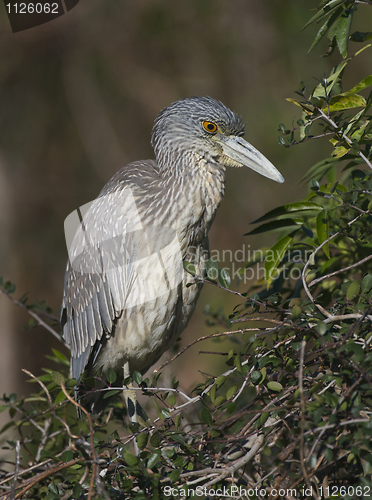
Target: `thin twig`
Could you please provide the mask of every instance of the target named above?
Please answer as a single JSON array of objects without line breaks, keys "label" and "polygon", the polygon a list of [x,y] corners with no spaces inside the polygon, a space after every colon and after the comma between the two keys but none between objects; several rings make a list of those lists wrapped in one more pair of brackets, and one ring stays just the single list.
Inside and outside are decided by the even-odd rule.
[{"label": "thin twig", "polygon": [[[321,305],[317,303],[312,295],[309,290],[308,286],[306,282],[306,275],[308,267],[310,264],[310,257],[305,264],[302,273],[302,280],[303,286],[307,296],[311,301],[327,318],[331,318],[332,314],[325,310]],[[343,231],[337,231],[318,246],[311,255],[315,256],[318,251],[324,246],[336,237],[340,235]],[[350,226],[365,214],[358,214],[353,220],[348,222],[347,225]]]},{"label": "thin twig", "polygon": [[305,411],[305,403],[303,385],[303,379],[304,357],[306,344],[306,340],[302,340],[300,354],[299,377],[299,391],[300,397],[301,411],[300,448],[300,459],[302,472],[306,482],[309,489],[310,487],[310,483],[309,481],[305,463],[304,450],[304,443]]},{"label": "thin twig", "polygon": [[274,405],[280,401],[284,399],[292,392],[296,391],[298,387],[296,386],[292,386],[284,392],[284,393],[281,397],[277,397],[272,400],[263,408],[258,412],[255,415],[241,430],[237,435],[238,438],[244,436],[246,436],[250,428],[254,423],[261,415],[262,414],[267,412],[271,410],[275,410],[276,408]]},{"label": "thin twig", "polygon": [[342,137],[351,147],[355,149],[355,150],[358,155],[366,164],[370,169],[372,169],[372,165],[371,163],[361,151],[354,148],[353,144],[353,142],[338,126],[326,113],[324,113],[322,109],[318,107],[316,107],[317,110],[322,116],[333,128],[337,130],[338,134],[342,136]]},{"label": "thin twig", "polygon": [[[201,400],[212,388],[215,385],[217,378],[212,383],[205,388],[201,394],[196,396],[189,401],[179,406],[172,408],[168,409],[169,413],[173,413],[176,415],[180,413],[187,407]],[[261,356],[262,355],[257,355],[257,359],[259,359],[269,355],[273,352],[280,346],[289,342],[296,337],[294,335],[276,343],[271,349]],[[222,376],[228,377],[230,375],[235,372],[237,368],[233,367],[222,374]],[[241,363],[242,367],[250,362],[249,358]],[[152,422],[155,424],[161,419],[159,417]],[[254,366],[250,369],[249,374],[253,371],[255,367]],[[134,439],[134,436],[131,436],[127,442]],[[153,429],[150,427],[149,431]],[[271,330],[277,330],[275,328]],[[292,387],[290,391],[292,391]]]},{"label": "thin twig", "polygon": [[88,500],[92,500],[93,496],[94,482],[96,482],[97,490],[104,496],[106,500],[111,500],[104,488],[102,484],[101,479],[99,473],[99,469],[97,453],[95,449],[94,442],[94,431],[92,419],[90,415],[87,410],[78,403],[69,395],[67,391],[63,380],[61,380],[61,388],[63,392],[69,401],[73,403],[79,410],[86,414],[89,422],[90,432],[90,444],[92,456],[93,468],[89,491],[88,496]]},{"label": "thin twig", "polygon": [[[30,489],[42,480],[66,468],[68,468],[83,460],[79,457],[63,464],[50,467],[48,470],[38,474],[29,480],[28,484],[20,491],[13,498],[16,499],[23,497],[29,489]],[[24,483],[16,488],[18,489],[24,485]],[[1,496],[5,496],[6,493],[0,495]]]},{"label": "thin twig", "polygon": [[[22,371],[34,379],[42,388],[46,394],[47,396],[50,407],[50,409],[49,409],[54,417],[64,426],[67,431],[69,438],[69,447],[71,447],[71,439],[78,439],[79,437],[80,436],[73,435],[67,423],[55,413],[55,408],[53,405],[52,399],[48,390],[44,383],[29,371],[25,369],[22,369]],[[38,461],[38,459],[35,460]],[[38,452],[39,454],[39,449]]]},{"label": "thin twig", "polygon": [[250,301],[258,305],[263,305],[262,303],[254,299],[251,299],[244,294],[241,293],[237,291],[232,290],[226,287],[225,287],[216,281],[214,281],[201,277],[203,276],[194,275],[194,279],[195,277],[199,283],[200,282],[206,284],[210,284],[230,293],[231,293],[240,297],[247,301]]},{"label": "thin twig", "polygon": [[21,441],[17,440],[16,445],[16,457],[15,470],[11,487],[11,491],[10,496],[11,500],[15,500],[15,493],[16,485],[18,477],[19,469],[20,468],[21,454],[20,442]]},{"label": "thin twig", "polygon": [[260,321],[272,323],[278,325],[288,326],[292,327],[293,325],[289,323],[283,323],[282,321],[269,318],[252,316],[246,317],[248,316],[243,316],[243,317],[232,320],[231,319],[231,324],[241,323],[243,322],[252,321],[256,322]]},{"label": "thin twig", "polygon": [[40,318],[40,316],[27,307],[24,303],[13,298],[9,292],[7,292],[3,286],[0,286],[0,293],[2,293],[17,306],[23,309],[37,321],[39,325],[43,327],[47,330],[64,345],[68,348],[70,347],[59,334],[52,328]]},{"label": "thin twig", "polygon": [[350,270],[368,261],[368,260],[372,259],[372,254],[363,259],[349,266],[342,269],[337,270],[327,275],[323,276],[320,277],[310,282],[308,286],[310,288],[316,284],[324,280],[346,271]]},{"label": "thin twig", "polygon": [[[244,328],[237,330],[211,334],[206,336],[201,337],[194,340],[186,346],[169,360],[165,362],[160,366],[158,368],[154,369],[154,373],[156,373],[163,369],[167,365],[171,363],[187,350],[194,345],[202,341],[214,338],[225,336],[229,336],[237,334],[243,334],[250,332],[258,331],[262,332],[263,328],[251,328],[243,329]],[[264,329],[267,330],[265,333],[269,333],[275,329]]]},{"label": "thin twig", "polygon": [[264,440],[264,433],[258,435],[255,443],[246,455],[236,461],[232,466],[228,467],[216,477],[211,480],[202,486],[208,489],[213,485],[219,482],[228,476],[246,465],[258,452],[262,445]]},{"label": "thin twig", "polygon": [[372,315],[354,314],[336,315],[334,316],[328,313],[329,314],[327,318],[327,319],[324,320],[324,323],[329,323],[337,321],[342,321],[346,319],[362,319],[366,318],[372,321]]},{"label": "thin twig", "polygon": [[[167,392],[173,392],[178,394],[185,398],[188,402],[194,400],[188,396],[183,392],[178,389],[163,387],[148,387],[144,388],[140,387],[132,387],[129,389],[136,391],[140,391],[147,392],[145,391],[154,392],[158,392],[162,391]],[[111,386],[107,388],[97,389],[96,393],[97,392],[105,392],[114,390],[118,390],[122,391],[128,387],[124,386],[118,387]]]},{"label": "thin twig", "polygon": [[[20,476],[27,474],[32,471],[36,468],[40,468],[46,465],[52,461],[53,460],[49,459],[42,462],[33,465],[28,468],[23,470],[17,475]],[[8,477],[0,482],[0,486],[8,482],[14,478],[14,472],[10,473],[8,473]]]},{"label": "thin twig", "polygon": [[[329,424],[310,430],[305,433],[305,436],[309,436],[318,432],[323,432],[323,431],[337,427],[340,427],[355,424],[362,424],[370,422],[370,418],[361,418],[363,419],[358,419],[348,420],[340,422],[337,422],[333,424]],[[311,453],[309,453],[309,458],[311,455]]]},{"label": "thin twig", "polygon": [[[331,416],[335,414],[336,413],[338,409],[346,398],[355,388],[359,384],[363,377],[362,374],[348,389],[341,397],[338,401],[337,404],[332,411]],[[324,426],[320,428],[319,427],[320,433],[319,435],[313,444],[308,456],[307,460],[309,460],[321,438],[327,429],[327,426]]]}]

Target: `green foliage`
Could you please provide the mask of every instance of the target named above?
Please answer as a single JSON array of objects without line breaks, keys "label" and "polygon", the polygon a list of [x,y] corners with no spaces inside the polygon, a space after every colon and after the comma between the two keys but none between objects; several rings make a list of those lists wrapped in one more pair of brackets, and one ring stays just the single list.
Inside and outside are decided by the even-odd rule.
[{"label": "green foliage", "polygon": [[[5,448],[14,451],[16,472],[2,475],[1,484],[13,488],[18,497],[41,498],[112,498],[169,498],[171,494],[185,497],[198,486],[209,489],[225,488],[226,494],[236,495],[236,487],[265,489],[268,496],[273,488],[295,488],[300,499],[303,488],[313,488],[313,498],[327,498],[326,491],[340,493],[343,498],[359,498],[371,491],[372,455],[372,341],[372,233],[371,94],[363,96],[372,84],[372,76],[368,76],[345,93],[342,89],[343,72],[356,55],[348,56],[352,45],[372,39],[371,33],[352,32],[352,22],[358,11],[369,6],[355,1],[323,0],[307,25],[320,24],[311,49],[324,39],[328,39],[327,56],[337,48],[343,60],[308,94],[302,82],[298,90],[299,100],[289,99],[302,113],[292,129],[280,124],[279,144],[291,148],[306,141],[328,138],[332,147],[331,157],[323,159],[309,169],[303,180],[309,183],[309,193],[305,198],[272,210],[254,222],[260,225],[247,234],[278,231],[278,239],[265,254],[265,284],[258,279],[247,292],[232,291],[229,273],[210,258],[206,264],[206,276],[195,277],[240,298],[240,303],[231,314],[208,311],[210,325],[224,325],[226,331],[209,335],[215,340],[230,339],[220,372],[195,387],[191,396],[182,392],[182,383],[174,379],[169,387],[159,387],[160,373],[151,380],[134,371],[133,378],[147,400],[146,411],[136,424],[129,424],[113,371],[107,371],[106,380],[85,380],[87,392],[104,391],[111,408],[96,418],[85,415],[79,420],[72,400],[74,381],[68,379],[68,360],[55,349],[50,359],[58,365],[58,371],[46,371],[38,377],[28,374],[39,390],[26,399],[3,395],[0,411],[9,411],[9,420],[0,432],[4,434],[15,429],[16,438],[7,441]],[[54,321],[46,305],[28,306],[23,298],[18,303],[33,313],[33,321],[40,324],[41,317]],[[1,290],[10,297],[15,291],[14,285],[0,281]],[[185,269],[195,276],[195,266],[184,262]],[[134,453],[134,441],[139,449],[138,457]],[[260,498],[254,492],[249,498]]]}]

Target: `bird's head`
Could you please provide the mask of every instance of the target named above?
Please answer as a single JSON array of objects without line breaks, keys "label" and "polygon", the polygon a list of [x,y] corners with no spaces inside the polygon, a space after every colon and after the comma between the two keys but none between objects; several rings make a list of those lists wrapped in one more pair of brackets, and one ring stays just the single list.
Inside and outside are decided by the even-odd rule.
[{"label": "bird's head", "polygon": [[285,181],[278,170],[256,149],[242,138],[245,126],[240,117],[220,102],[209,97],[190,97],[176,102],[161,111],[154,124],[152,135],[152,144],[159,164],[167,165],[172,164],[174,157],[188,165],[188,158],[194,153],[203,158],[209,163],[216,163],[225,166],[239,167],[246,166],[266,177],[281,183]]}]

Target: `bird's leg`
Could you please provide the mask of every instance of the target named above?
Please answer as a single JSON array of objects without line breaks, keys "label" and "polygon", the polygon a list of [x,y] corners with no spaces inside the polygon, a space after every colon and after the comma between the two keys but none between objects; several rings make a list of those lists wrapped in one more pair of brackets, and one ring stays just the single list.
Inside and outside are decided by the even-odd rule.
[{"label": "bird's leg", "polygon": [[[133,383],[131,382],[123,391],[124,398],[129,418],[132,424],[137,422],[137,407],[136,392],[133,388]],[[130,376],[129,366],[129,362],[126,362],[123,367],[124,373],[124,380]],[[134,442],[135,454],[138,455],[139,451],[136,440]]]}]

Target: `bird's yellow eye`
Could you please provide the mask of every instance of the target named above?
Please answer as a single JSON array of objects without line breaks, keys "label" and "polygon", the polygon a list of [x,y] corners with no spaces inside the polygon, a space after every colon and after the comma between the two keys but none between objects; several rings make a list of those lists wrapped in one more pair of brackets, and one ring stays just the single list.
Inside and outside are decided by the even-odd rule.
[{"label": "bird's yellow eye", "polygon": [[204,129],[208,132],[213,133],[217,131],[217,125],[215,123],[207,121],[204,121],[203,124]]}]

